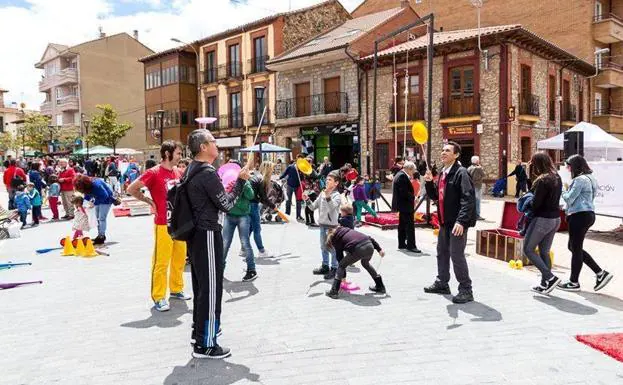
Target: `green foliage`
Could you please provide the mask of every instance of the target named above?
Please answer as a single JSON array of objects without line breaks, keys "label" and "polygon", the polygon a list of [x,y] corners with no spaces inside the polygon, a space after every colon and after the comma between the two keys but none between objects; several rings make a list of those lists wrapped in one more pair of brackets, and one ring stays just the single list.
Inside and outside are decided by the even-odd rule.
[{"label": "green foliage", "polygon": [[54,131],[58,129],[50,127],[50,119],[43,115],[36,113],[25,115],[25,121],[22,126],[18,130],[17,135],[17,139],[20,145],[24,145],[33,149],[41,150],[45,151],[50,137],[50,131]]},{"label": "green foliage", "polygon": [[132,127],[132,125],[128,123],[120,123],[116,120],[118,115],[111,105],[107,104],[96,106],[100,112],[92,117],[87,138],[90,145],[102,145],[110,147],[115,150],[118,143]]},{"label": "green foliage", "polygon": [[12,133],[7,131],[0,134],[0,149],[3,151],[11,150],[15,150],[19,147],[19,143],[17,139],[12,134]]}]

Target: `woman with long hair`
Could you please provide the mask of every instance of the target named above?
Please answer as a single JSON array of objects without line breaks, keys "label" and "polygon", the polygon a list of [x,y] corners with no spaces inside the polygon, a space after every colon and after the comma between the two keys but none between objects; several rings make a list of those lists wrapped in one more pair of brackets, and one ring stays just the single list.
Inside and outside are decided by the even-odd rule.
[{"label": "woman with long hair", "polygon": [[91,177],[84,175],[78,175],[73,181],[75,190],[83,194],[85,201],[91,201],[95,206],[97,221],[98,236],[92,241],[95,245],[105,243],[106,239],[107,216],[110,210],[111,206],[115,200],[112,189],[110,187],[105,181],[99,178]]},{"label": "woman with long hair", "polygon": [[608,284],[613,277],[611,273],[601,269],[594,259],[583,248],[583,243],[587,232],[595,222],[594,201],[597,191],[597,183],[587,162],[581,155],[574,155],[566,160],[566,165],[573,179],[568,190],[562,193],[562,197],[566,203],[566,211],[569,233],[568,248],[572,254],[570,280],[558,285],[559,289],[567,291],[580,291],[579,276],[584,263],[596,274],[595,291],[599,291]]},{"label": "woman with long hair", "polygon": [[[532,156],[531,162],[535,177],[531,191],[533,195],[531,204],[532,212],[532,217],[525,234],[523,250],[524,255],[538,268],[542,275],[540,284],[531,289],[537,293],[548,294],[557,286],[560,281],[551,271],[550,251],[554,237],[561,223],[559,203],[562,190],[562,182],[549,155],[543,152],[538,152]],[[537,255],[536,249],[538,245],[539,251]]]},{"label": "woman with long hair", "polygon": [[268,256],[263,243],[261,232],[260,203],[263,205],[268,207],[273,210],[276,208],[273,202],[268,199],[268,195],[272,186],[272,177],[275,165],[272,161],[263,161],[259,168],[259,172],[254,174],[250,180],[255,196],[251,201],[250,208],[250,230],[253,235],[253,238],[259,252],[259,257],[264,258]]}]

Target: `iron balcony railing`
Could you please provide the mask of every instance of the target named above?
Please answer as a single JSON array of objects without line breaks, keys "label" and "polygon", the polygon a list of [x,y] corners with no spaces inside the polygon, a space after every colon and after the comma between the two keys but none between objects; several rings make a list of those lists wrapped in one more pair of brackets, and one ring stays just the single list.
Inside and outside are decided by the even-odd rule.
[{"label": "iron balcony railing", "polygon": [[597,116],[616,115],[623,115],[623,109],[615,109],[611,108],[608,106],[603,106],[603,104],[600,108],[593,110],[593,116]]},{"label": "iron balcony railing", "polygon": [[519,115],[525,115],[538,116],[540,115],[539,104],[539,98],[537,95],[529,94],[519,94]]},{"label": "iron balcony railing", "polygon": [[549,121],[555,121],[556,119],[556,101],[554,100],[550,100],[548,104],[548,109],[549,107],[548,113],[549,117]]},{"label": "iron balcony railing", "polygon": [[595,15],[593,21],[595,22],[599,22],[604,20],[613,19],[622,23],[623,23],[623,21],[620,17],[615,14],[611,13],[601,13],[603,14]]},{"label": "iron balcony railing", "polygon": [[[256,110],[248,114],[249,118],[249,120],[252,124],[253,127],[257,127],[259,125],[260,121],[262,118],[263,109],[261,110]],[[262,126],[269,125],[267,124],[272,124],[270,117],[270,113],[271,113],[270,109],[266,109],[266,113],[262,122]]]},{"label": "iron balcony railing", "polygon": [[267,71],[266,66],[267,61],[271,58],[268,56],[257,56],[259,57],[254,57],[248,60],[249,66],[249,73],[252,74],[258,73],[265,72]]},{"label": "iron balcony railing", "polygon": [[206,128],[210,130],[218,130],[232,128],[243,128],[244,124],[242,117],[244,116],[240,113],[235,113],[233,114],[223,115],[219,115],[216,121],[212,124],[208,124]]},{"label": "iron balcony railing", "polygon": [[440,113],[440,118],[447,118],[464,116],[475,115],[480,115],[480,94],[476,92],[472,92],[470,96],[467,92],[463,92],[461,96],[448,96],[440,99],[440,104],[441,108]]},{"label": "iron balcony railing", "polygon": [[276,115],[277,119],[284,119],[297,117],[341,113],[348,113],[349,105],[348,94],[343,92],[331,92],[333,93],[318,94],[288,99],[277,100],[276,105]]},{"label": "iron balcony railing", "polygon": [[202,73],[202,84],[210,84],[214,83],[228,80],[233,79],[240,79],[243,77],[242,68],[242,62],[229,62],[231,63],[223,64],[218,66],[205,69]]},{"label": "iron balcony railing", "polygon": [[422,97],[416,96],[408,96],[407,99],[407,108],[405,114],[404,96],[397,104],[397,110],[394,109],[394,105],[393,102],[390,106],[389,117],[390,115],[390,121],[395,122],[404,122],[406,118],[407,121],[424,120],[425,115],[424,110],[424,101]]}]

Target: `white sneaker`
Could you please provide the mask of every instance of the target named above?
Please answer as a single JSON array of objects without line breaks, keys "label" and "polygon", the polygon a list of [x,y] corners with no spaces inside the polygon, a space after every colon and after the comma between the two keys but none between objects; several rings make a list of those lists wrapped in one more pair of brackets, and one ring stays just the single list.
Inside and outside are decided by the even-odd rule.
[{"label": "white sneaker", "polygon": [[261,258],[266,258],[270,257],[270,254],[268,253],[264,250],[265,251],[261,251],[258,253],[258,257]]},{"label": "white sneaker", "polygon": [[241,249],[239,253],[239,257],[245,257],[246,255],[245,250],[243,249]]},{"label": "white sneaker", "polygon": [[170,310],[170,306],[168,302],[164,299],[162,299],[154,303],[154,306],[157,311],[162,312],[168,311]]}]

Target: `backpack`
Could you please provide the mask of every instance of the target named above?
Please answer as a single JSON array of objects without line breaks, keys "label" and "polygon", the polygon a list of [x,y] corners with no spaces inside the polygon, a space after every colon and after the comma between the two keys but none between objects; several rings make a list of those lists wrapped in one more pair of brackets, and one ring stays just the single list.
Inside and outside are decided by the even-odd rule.
[{"label": "backpack", "polygon": [[197,167],[191,174],[187,174],[182,180],[174,185],[167,193],[167,229],[172,239],[180,241],[188,241],[194,236],[195,226],[193,211],[188,194],[188,185],[194,176],[199,173],[202,167]]},{"label": "backpack", "polygon": [[24,185],[25,183],[25,182],[22,178],[18,176],[14,176],[11,180],[10,184],[12,189],[17,189],[20,185]]}]

